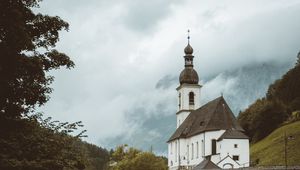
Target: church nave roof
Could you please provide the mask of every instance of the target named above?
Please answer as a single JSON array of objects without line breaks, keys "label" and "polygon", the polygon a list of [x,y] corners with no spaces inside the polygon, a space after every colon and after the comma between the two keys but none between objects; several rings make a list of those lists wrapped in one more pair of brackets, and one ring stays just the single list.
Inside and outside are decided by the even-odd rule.
[{"label": "church nave roof", "polygon": [[191,112],[187,118],[184,121],[176,130],[173,135],[172,135],[168,141],[168,142],[178,138],[185,138],[193,136],[206,131],[219,130],[223,129],[224,130],[231,130],[244,131],[238,123],[234,115],[223,97],[222,95],[221,97],[209,102],[198,109]]}]

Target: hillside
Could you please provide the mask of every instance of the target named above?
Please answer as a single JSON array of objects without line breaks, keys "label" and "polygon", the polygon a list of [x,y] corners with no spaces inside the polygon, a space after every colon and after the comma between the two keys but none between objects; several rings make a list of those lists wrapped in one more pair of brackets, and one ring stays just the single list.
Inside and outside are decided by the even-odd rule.
[{"label": "hillside", "polygon": [[296,121],[298,122],[291,123],[281,127],[272,132],[272,133],[260,141],[256,143],[251,146],[250,151],[251,162],[256,162],[256,160],[259,160],[257,165],[260,166],[281,165],[285,165],[284,156],[284,134],[285,132],[287,137],[291,136],[295,139],[292,139],[288,140],[287,145],[288,165],[299,165],[300,163],[300,147],[298,146],[300,143],[300,121]]},{"label": "hillside", "polygon": [[246,133],[250,138],[251,144],[259,141],[270,134],[276,129],[284,122],[288,120],[292,117],[292,113],[300,110],[300,52],[298,53],[296,65],[292,68],[279,79],[269,86],[268,90],[265,97],[259,99],[248,107],[245,111],[241,112],[238,117],[238,120],[241,126],[245,129]]}]

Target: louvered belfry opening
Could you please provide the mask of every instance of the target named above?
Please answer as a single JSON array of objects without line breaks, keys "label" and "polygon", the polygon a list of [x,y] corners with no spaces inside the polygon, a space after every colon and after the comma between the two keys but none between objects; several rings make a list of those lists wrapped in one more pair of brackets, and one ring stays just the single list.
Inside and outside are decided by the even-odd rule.
[{"label": "louvered belfry opening", "polygon": [[192,92],[190,92],[189,95],[189,105],[194,105],[194,98],[195,94]]}]

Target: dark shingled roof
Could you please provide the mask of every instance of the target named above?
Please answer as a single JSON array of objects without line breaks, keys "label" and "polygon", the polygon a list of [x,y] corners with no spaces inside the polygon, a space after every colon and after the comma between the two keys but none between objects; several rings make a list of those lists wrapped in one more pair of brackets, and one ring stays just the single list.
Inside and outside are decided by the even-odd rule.
[{"label": "dark shingled roof", "polygon": [[249,139],[248,136],[247,136],[242,132],[237,130],[233,130],[229,129],[231,130],[226,130],[221,136],[218,140],[219,141],[223,139]]},{"label": "dark shingled roof", "polygon": [[198,109],[191,112],[189,115],[184,121],[176,130],[173,135],[169,138],[168,142],[179,138],[185,138],[193,136],[202,132],[216,130],[221,130],[234,129],[238,131],[244,131],[241,127],[237,122],[235,117],[231,110],[227,104],[224,98],[222,96],[210,102],[209,102]]},{"label": "dark shingled roof", "polygon": [[196,170],[209,169],[221,169],[211,161],[208,159],[204,159],[202,162],[192,169],[192,170]]}]

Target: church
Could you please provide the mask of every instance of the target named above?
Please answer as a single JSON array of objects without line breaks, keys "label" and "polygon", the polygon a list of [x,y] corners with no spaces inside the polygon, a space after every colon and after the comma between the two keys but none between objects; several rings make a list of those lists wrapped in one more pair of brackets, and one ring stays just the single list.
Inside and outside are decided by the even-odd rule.
[{"label": "church", "polygon": [[177,123],[176,129],[167,142],[168,144],[168,166],[170,170],[187,170],[210,169],[227,169],[249,167],[249,139],[244,133],[244,131],[237,121],[234,115],[223,97],[223,96],[217,98],[203,105],[200,104],[201,88],[198,75],[196,71],[193,67],[193,49],[190,44],[188,36],[188,45],[184,48],[185,57],[184,55],[185,67],[179,77],[180,86],[176,89],[178,93],[178,110],[176,114],[177,119]]}]

